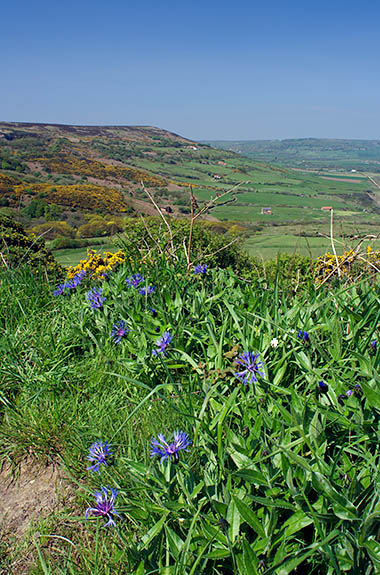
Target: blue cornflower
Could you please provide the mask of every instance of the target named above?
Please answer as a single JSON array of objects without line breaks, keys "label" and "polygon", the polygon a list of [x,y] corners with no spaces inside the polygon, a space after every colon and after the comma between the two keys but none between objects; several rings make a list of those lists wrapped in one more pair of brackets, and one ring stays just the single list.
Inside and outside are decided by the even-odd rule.
[{"label": "blue cornflower", "polygon": [[103,291],[101,288],[93,288],[92,290],[87,293],[87,297],[90,303],[91,308],[94,309],[99,309],[103,307],[103,304],[105,300],[106,302],[106,298],[101,295]]},{"label": "blue cornflower", "polygon": [[166,349],[172,339],[172,335],[168,332],[164,332],[163,336],[158,340],[155,343],[156,346],[158,346],[158,349],[153,351],[152,353],[155,358],[159,353],[163,353],[163,355],[166,355]]},{"label": "blue cornflower", "polygon": [[264,365],[262,361],[259,360],[259,353],[255,352],[251,352],[245,351],[234,361],[239,364],[246,368],[243,371],[233,374],[238,378],[246,385],[250,383],[255,383],[257,380],[257,375],[265,376],[265,374],[262,369]]},{"label": "blue cornflower", "polygon": [[86,274],[86,271],[84,270],[79,271],[81,272],[76,273],[72,280],[73,283],[76,288],[81,282],[84,278]]},{"label": "blue cornflower", "polygon": [[199,264],[195,266],[194,267],[194,274],[201,274],[205,275],[207,271],[207,264]]},{"label": "blue cornflower", "polygon": [[350,389],[346,391],[346,394],[349,398],[354,393],[352,389]]},{"label": "blue cornflower", "polygon": [[148,307],[148,308],[152,313],[152,315],[154,318],[157,317],[158,313],[154,308]]},{"label": "blue cornflower", "polygon": [[372,340],[370,343],[372,349],[375,350],[376,350],[377,346],[377,340]]},{"label": "blue cornflower", "polygon": [[143,275],[138,273],[137,273],[125,279],[128,287],[132,287],[137,288],[139,284],[143,282],[145,279]]},{"label": "blue cornflower", "polygon": [[113,339],[115,343],[120,343],[121,339],[126,336],[126,335],[130,330],[125,321],[119,320],[117,324],[114,324],[110,335]]},{"label": "blue cornflower", "polygon": [[63,294],[65,289],[66,289],[66,284],[59,284],[55,290],[53,292],[53,296],[55,296],[55,297]]},{"label": "blue cornflower", "polygon": [[301,339],[303,344],[304,344],[309,341],[309,336],[308,332],[300,330],[298,330],[297,335],[298,338]]},{"label": "blue cornflower", "polygon": [[151,285],[147,285],[149,286],[141,288],[137,291],[142,295],[148,295],[154,292],[155,290],[155,286]]},{"label": "blue cornflower", "polygon": [[75,274],[73,278],[67,281],[66,283],[58,285],[56,289],[53,293],[54,297],[62,294],[66,291],[64,290],[76,289],[81,282],[85,275],[85,270],[83,270]]},{"label": "blue cornflower", "polygon": [[76,282],[74,278],[73,278],[69,280],[65,283],[65,288],[69,290],[72,289],[76,289],[76,287],[80,284]]},{"label": "blue cornflower", "polygon": [[329,388],[328,384],[327,384],[322,380],[318,382],[320,392],[323,393],[327,393]]},{"label": "blue cornflower", "polygon": [[95,492],[94,496],[96,499],[96,507],[90,507],[86,509],[85,516],[86,521],[89,513],[93,514],[97,517],[103,517],[108,519],[108,520],[104,527],[112,527],[116,526],[115,522],[112,517],[112,514],[120,518],[120,516],[114,508],[115,501],[118,491],[115,489],[106,487],[102,487],[101,491]]},{"label": "blue cornflower", "polygon": [[178,451],[183,450],[188,451],[188,447],[190,446],[192,442],[189,437],[185,432],[179,431],[174,431],[174,441],[169,444],[165,439],[164,434],[159,434],[157,439],[153,437],[151,441],[151,458],[157,455],[161,457],[161,461],[162,461],[168,458],[172,461],[173,457],[174,463],[178,462],[179,458]]},{"label": "blue cornflower", "polygon": [[88,460],[95,463],[91,466],[86,468],[87,470],[100,473],[100,469],[101,465],[108,465],[107,461],[112,457],[112,452],[110,448],[110,444],[107,442],[99,441],[92,444],[89,450],[89,454],[87,457]]}]

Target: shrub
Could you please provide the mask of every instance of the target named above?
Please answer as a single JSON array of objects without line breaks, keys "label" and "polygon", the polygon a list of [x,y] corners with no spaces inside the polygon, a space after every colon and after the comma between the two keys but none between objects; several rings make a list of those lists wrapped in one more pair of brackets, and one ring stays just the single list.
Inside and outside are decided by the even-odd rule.
[{"label": "shrub", "polygon": [[75,235],[75,230],[64,221],[58,222],[51,222],[38,225],[32,228],[31,231],[37,236],[42,236],[46,239],[53,239],[59,236],[64,237],[73,238]]},{"label": "shrub", "polygon": [[22,225],[7,216],[2,216],[0,223],[0,268],[8,269],[17,267],[21,264],[26,264],[32,267],[37,273],[43,270],[50,273],[62,274],[62,269],[56,261],[51,252],[46,249],[43,241],[32,236],[27,235]]},{"label": "shrub", "polygon": [[72,278],[81,271],[85,271],[87,275],[96,279],[100,279],[105,277],[107,273],[113,270],[119,266],[119,264],[124,262],[126,258],[125,254],[121,251],[114,253],[106,251],[103,255],[91,249],[87,249],[87,257],[85,260],[81,260],[77,266],[68,268],[67,274],[68,278]]},{"label": "shrub", "polygon": [[14,192],[19,196],[28,191],[37,194],[38,198],[46,198],[47,203],[53,203],[58,205],[91,210],[100,209],[103,211],[117,211],[124,212],[127,207],[122,194],[119,190],[103,186],[92,185],[88,184],[84,185],[56,185],[53,187],[49,183],[31,184],[22,183],[13,186]]},{"label": "shrub", "polygon": [[362,253],[361,251],[347,250],[341,255],[336,256],[329,252],[324,255],[317,258],[314,271],[316,284],[336,282],[338,279],[347,282],[358,281],[363,275],[368,278],[372,277],[378,274],[380,270],[380,251],[375,251],[368,245],[366,252]]}]

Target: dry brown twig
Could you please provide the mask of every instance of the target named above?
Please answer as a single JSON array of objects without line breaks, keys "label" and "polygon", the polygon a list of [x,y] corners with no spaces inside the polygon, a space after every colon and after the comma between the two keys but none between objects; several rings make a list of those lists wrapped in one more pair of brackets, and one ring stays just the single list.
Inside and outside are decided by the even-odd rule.
[{"label": "dry brown twig", "polygon": [[160,216],[163,220],[168,230],[170,239],[170,244],[172,252],[172,254],[171,254],[173,258],[175,257],[175,253],[173,240],[173,236],[171,228],[168,222],[164,216],[161,209],[159,207],[156,203],[152,195],[145,187],[143,181],[141,181],[141,185],[144,191],[148,196],[150,200],[158,212]]},{"label": "dry brown twig", "polygon": [[331,243],[336,262],[337,266],[338,275],[339,279],[341,276],[341,272],[337,255],[334,242],[333,229],[333,209],[330,210],[331,215],[330,220],[330,235]]},{"label": "dry brown twig", "polygon": [[[221,204],[219,202],[220,199],[229,194],[235,190],[245,182],[240,182],[228,190],[219,195],[212,199],[196,213],[195,212],[198,206],[195,196],[194,197],[192,186],[190,186],[191,219],[189,236],[187,248],[185,251],[187,262],[187,273],[190,269],[193,266],[194,262],[199,260],[203,258],[199,258],[191,262],[191,249],[193,230],[195,220],[202,215],[208,211]],[[238,240],[236,239],[231,242],[213,254],[205,256],[205,258],[209,258],[221,251],[233,243],[234,243]],[[235,201],[236,197],[232,200]],[[228,202],[224,202],[224,204]]]},{"label": "dry brown twig", "polygon": [[[195,262],[203,258],[197,258],[197,260],[191,261],[191,249],[194,225],[195,220],[208,211],[220,204],[218,200],[231,193],[246,182],[241,182],[212,199],[200,209],[193,192],[192,186],[190,186],[190,195],[191,215],[189,237],[188,236],[187,247],[184,239],[183,242],[183,246],[187,263],[187,273]],[[174,249],[174,235],[170,225],[155,201],[153,196],[145,187],[143,182],[141,182],[142,189],[147,195],[160,216],[163,220],[169,232],[170,254],[173,259],[177,259],[176,252],[178,248]],[[205,258],[209,258],[238,241],[238,238],[236,238],[213,253],[203,256]],[[159,248],[160,253],[164,253],[162,249],[154,239],[151,234],[143,218],[142,219],[145,227],[150,237]],[[224,205],[230,202],[225,202],[221,205]],[[235,198],[230,201],[236,201],[236,196]],[[197,213],[195,212],[199,209]]]}]

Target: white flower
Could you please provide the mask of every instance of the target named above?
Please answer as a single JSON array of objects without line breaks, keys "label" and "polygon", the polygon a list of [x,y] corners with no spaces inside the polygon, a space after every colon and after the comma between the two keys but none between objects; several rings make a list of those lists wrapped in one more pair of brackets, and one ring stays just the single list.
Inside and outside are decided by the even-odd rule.
[{"label": "white flower", "polygon": [[273,338],[270,343],[270,344],[272,348],[276,348],[279,344],[279,340],[277,338]]}]

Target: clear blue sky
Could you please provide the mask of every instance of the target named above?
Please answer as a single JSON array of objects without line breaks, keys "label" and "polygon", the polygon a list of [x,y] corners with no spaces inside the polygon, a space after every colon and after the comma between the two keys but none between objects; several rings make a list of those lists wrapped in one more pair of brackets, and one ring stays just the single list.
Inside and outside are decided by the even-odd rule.
[{"label": "clear blue sky", "polygon": [[79,124],[155,125],[195,139],[255,139],[301,137],[380,138],[380,3],[376,0],[318,0],[261,0],[210,1],[137,0],[13,0],[2,4],[0,46],[0,120]]}]

